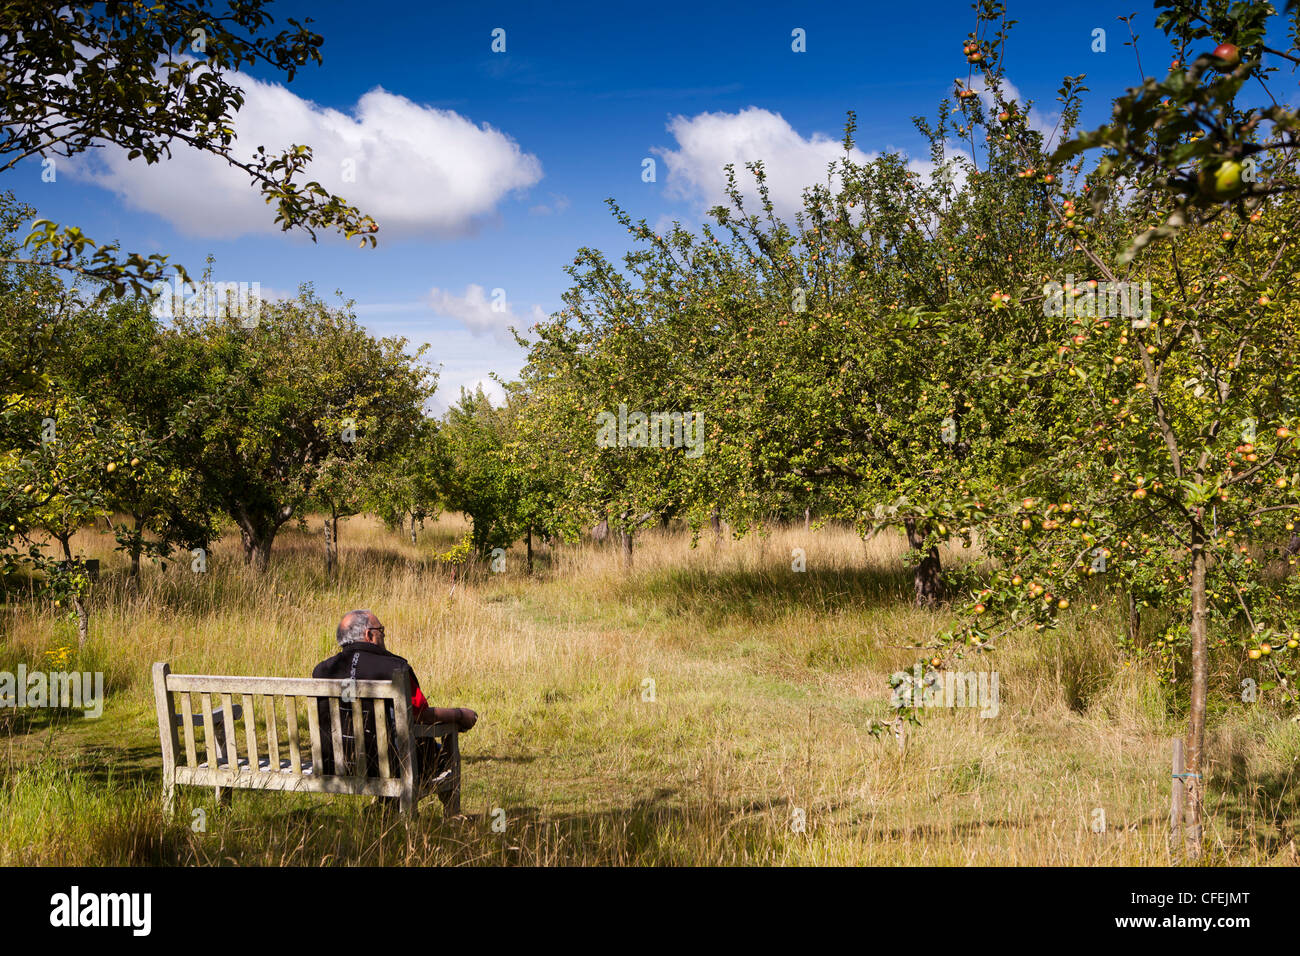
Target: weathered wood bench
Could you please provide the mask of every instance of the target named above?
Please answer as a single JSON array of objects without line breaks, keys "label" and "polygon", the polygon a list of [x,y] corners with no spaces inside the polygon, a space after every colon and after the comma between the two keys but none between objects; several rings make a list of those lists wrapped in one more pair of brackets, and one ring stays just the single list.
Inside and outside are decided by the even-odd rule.
[{"label": "weathered wood bench", "polygon": [[[213,787],[219,800],[228,800],[231,789],[315,792],[398,798],[401,812],[414,819],[418,801],[432,792],[438,795],[448,816],[460,813],[460,759],[457,726],[448,724],[415,724],[406,674],[393,682],[171,674],[168,663],[153,664],[153,681],[162,752],[166,810],[172,812],[176,786]],[[422,785],[416,777],[416,738],[437,737],[449,753],[448,768]],[[351,700],[351,745],[346,747],[340,705]],[[368,734],[361,702],[372,700],[375,716]],[[317,702],[324,702],[330,718],[325,741]],[[300,709],[305,707],[308,747],[300,740]],[[368,775],[367,742],[379,775]],[[196,729],[200,729],[206,760],[200,763]],[[244,753],[240,753],[236,723],[244,726]],[[395,734],[395,759],[390,759],[390,732]],[[326,773],[326,747],[332,758],[332,773]],[[257,720],[259,696],[263,701],[264,720]],[[392,724],[384,717],[389,701],[392,705]],[[213,697],[220,698],[220,706],[213,708]]]}]

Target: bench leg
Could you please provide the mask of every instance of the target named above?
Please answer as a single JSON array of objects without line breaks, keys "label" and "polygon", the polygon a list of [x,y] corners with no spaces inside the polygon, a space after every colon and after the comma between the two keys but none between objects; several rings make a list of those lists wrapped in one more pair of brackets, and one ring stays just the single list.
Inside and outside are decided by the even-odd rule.
[{"label": "bench leg", "polygon": [[441,745],[447,753],[451,772],[449,784],[445,789],[439,787],[438,796],[443,806],[445,816],[458,816],[460,812],[461,761],[458,740],[458,734],[452,733],[442,739]]},{"label": "bench leg", "polygon": [[219,786],[214,788],[215,800],[218,806],[228,808],[233,805],[233,788]]},{"label": "bench leg", "polygon": [[458,740],[458,734],[454,733],[447,738],[447,744],[451,751],[452,774],[453,786],[444,806],[446,811],[449,815],[456,816],[461,813],[461,759]]},{"label": "bench leg", "polygon": [[163,807],[165,818],[169,821],[174,820],[175,808],[175,792],[176,788],[174,783],[164,785],[164,796]]}]

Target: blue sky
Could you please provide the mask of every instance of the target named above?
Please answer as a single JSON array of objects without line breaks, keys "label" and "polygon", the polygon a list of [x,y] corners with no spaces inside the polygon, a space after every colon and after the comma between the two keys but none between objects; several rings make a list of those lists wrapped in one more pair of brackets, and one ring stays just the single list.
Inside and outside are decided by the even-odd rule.
[{"label": "blue sky", "polygon": [[[206,157],[180,154],[163,169],[108,152],[60,165],[55,183],[42,183],[39,160],[28,160],[0,182],[48,219],[80,226],[97,241],[120,239],[124,250],[166,253],[196,272],[211,252],[217,281],[260,281],[263,291],[290,292],[307,280],[329,298],[337,288],[356,301],[360,317],[373,332],[431,344],[430,358],[444,367],[438,409],[494,371],[510,378],[523,361],[503,327],[559,308],[567,280],[562,268],[584,244],[618,254],[628,242],[603,202],[613,196],[636,218],[697,223],[717,197],[722,162],[764,158],[789,202],[837,151],[846,110],[858,112],[858,145],[865,154],[897,149],[923,160],[926,146],[911,124],[912,115],[932,116],[957,77],[968,75],[960,46],[975,23],[969,2],[853,5],[753,3],[715,7],[698,4],[375,4],[287,2],[272,4],[277,19],[311,16],[324,41],[324,65],[305,69],[287,88],[269,70],[251,70],[248,104],[235,120],[241,149],[304,142],[317,148],[315,177],[380,220],[380,247],[366,251],[329,236],[317,243],[273,229],[273,215],[241,177]],[[1110,98],[1140,79],[1122,16],[1139,4],[1012,2],[1008,14],[1017,21],[1007,53],[1008,76],[1023,98],[1035,100],[1048,125],[1062,74],[1087,74],[1086,126],[1105,121]],[[1150,72],[1168,68],[1169,50],[1146,8],[1138,16],[1144,67]],[[504,289],[508,316],[487,308],[493,289]],[[506,53],[490,51],[494,28],[505,29]],[[805,30],[807,52],[791,51],[793,29]],[[642,182],[643,159],[656,161],[656,182]],[[1091,51],[1097,27],[1106,29],[1106,53]]]}]

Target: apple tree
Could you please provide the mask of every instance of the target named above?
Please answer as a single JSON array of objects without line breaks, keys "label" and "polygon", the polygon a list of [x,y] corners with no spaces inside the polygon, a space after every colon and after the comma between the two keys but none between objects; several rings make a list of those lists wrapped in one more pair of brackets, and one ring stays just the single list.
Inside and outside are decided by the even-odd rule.
[{"label": "apple tree", "polygon": [[[1186,850],[1199,856],[1205,795],[1205,728],[1211,689],[1253,703],[1242,687],[1259,687],[1282,705],[1295,704],[1295,610],[1300,593],[1288,571],[1287,537],[1294,528],[1297,471],[1294,345],[1300,303],[1289,280],[1297,271],[1296,113],[1267,95],[1271,61],[1295,62],[1297,50],[1269,48],[1269,5],[1211,6],[1164,0],[1158,22],[1170,39],[1174,57],[1169,69],[1115,100],[1112,123],[1065,142],[1055,155],[1058,166],[1096,149],[1102,156],[1088,176],[1087,201],[1067,207],[1065,197],[1054,196],[1053,206],[1091,263],[1093,279],[1064,293],[1072,302],[1070,328],[1055,341],[1041,343],[1000,374],[1020,380],[1024,390],[1070,395],[1075,414],[1063,416],[1054,432],[1055,452],[1019,475],[978,521],[1002,559],[987,589],[975,594],[960,625],[940,637],[943,655],[960,656],[973,646],[986,650],[1017,627],[1053,628],[1073,597],[1135,592],[1159,613],[1157,634],[1129,640],[1167,676],[1179,670],[1188,716]],[[1093,283],[1110,290],[1138,280],[1151,281],[1154,308],[1148,316],[1112,315]],[[1131,234],[1115,237],[1108,212],[1121,201]]]}]

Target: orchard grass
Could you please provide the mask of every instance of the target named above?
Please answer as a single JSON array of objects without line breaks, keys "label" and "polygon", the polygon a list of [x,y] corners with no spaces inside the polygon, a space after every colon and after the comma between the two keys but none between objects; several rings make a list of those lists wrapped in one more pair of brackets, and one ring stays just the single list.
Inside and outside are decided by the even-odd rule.
[{"label": "orchard grass", "polygon": [[[448,552],[467,530],[459,516],[447,515],[421,532],[417,544],[368,517],[342,521],[338,578],[326,579],[319,519],[280,534],[268,575],[245,571],[233,533],[214,548],[206,575],[192,574],[187,561],[144,568],[134,588],[109,536],[82,530],[73,547],[105,564],[92,601],[89,644],[78,661],[75,626],[57,609],[12,592],[4,608],[0,669],[43,667],[71,645],[70,668],[105,670],[108,698],[102,720],[1,709],[0,863],[67,865],[590,864],[1167,865],[1170,741],[1185,730],[1185,712],[1142,664],[1127,663],[1114,638],[1124,626],[1119,606],[1070,611],[1059,631],[1020,635],[978,666],[1000,671],[1001,710],[993,720],[967,709],[925,711],[901,755],[892,733],[872,737],[871,721],[891,717],[885,677],[917,660],[911,642],[944,625],[947,613],[914,608],[903,538],[883,535],[864,543],[849,528],[791,526],[736,542],[674,529],[641,534],[630,573],[616,545],[538,546],[536,573],[527,577],[521,547],[510,552],[502,575],[475,567],[457,583],[434,555]],[[386,623],[389,647],[410,659],[432,701],[476,708],[482,720],[464,740],[466,819],[445,821],[431,799],[410,833],[357,798],[236,793],[231,808],[218,808],[206,790],[182,789],[174,821],[164,819],[149,664],[167,659],[175,672],[303,676],[334,648],[333,625],[344,611],[368,606]],[[1300,724],[1265,707],[1226,705],[1211,717],[1206,865],[1295,865]],[[806,550],[807,571],[790,570],[793,548]],[[495,807],[505,811],[505,832],[492,831]],[[791,828],[797,807],[807,816],[804,833]],[[956,547],[944,554],[945,565],[967,560]],[[654,680],[654,702],[642,701],[646,677]],[[1101,809],[1106,832],[1092,832]]]}]

